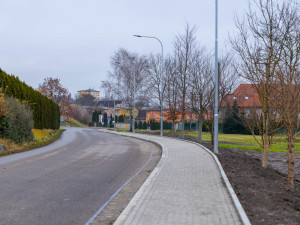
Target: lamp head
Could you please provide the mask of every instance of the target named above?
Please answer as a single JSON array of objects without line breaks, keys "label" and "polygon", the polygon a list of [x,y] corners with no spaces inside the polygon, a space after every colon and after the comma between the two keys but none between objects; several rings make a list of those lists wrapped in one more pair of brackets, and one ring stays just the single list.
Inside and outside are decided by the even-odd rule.
[{"label": "lamp head", "polygon": [[134,35],[132,36],[139,37],[143,37],[140,35]]}]

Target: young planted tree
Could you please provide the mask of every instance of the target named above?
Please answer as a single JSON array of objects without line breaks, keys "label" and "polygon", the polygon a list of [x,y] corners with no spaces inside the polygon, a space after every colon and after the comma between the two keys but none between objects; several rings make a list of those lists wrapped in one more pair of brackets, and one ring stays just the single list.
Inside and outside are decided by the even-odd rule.
[{"label": "young planted tree", "polygon": [[[149,71],[148,79],[147,84],[148,82],[148,88],[152,90],[150,93],[152,104],[156,107],[161,107],[163,100],[164,94],[167,84],[166,79],[167,75],[166,77],[165,71],[163,78],[161,75],[161,62],[161,56],[160,54],[156,55],[151,54],[149,57],[149,66],[148,73]],[[167,60],[165,60],[164,66],[163,70],[166,71],[166,66]],[[161,83],[161,79],[163,80]]]},{"label": "young planted tree", "polygon": [[268,96],[270,96],[270,87],[274,80],[275,73],[282,56],[283,47],[277,40],[286,38],[287,30],[282,31],[282,21],[284,14],[283,10],[285,3],[272,0],[254,0],[249,4],[249,8],[246,14],[244,21],[236,20],[236,26],[238,30],[237,35],[231,38],[230,42],[232,47],[237,54],[238,58],[238,63],[236,68],[239,75],[247,80],[254,85],[259,96],[262,107],[263,131],[263,144],[264,148],[263,153],[262,167],[267,168],[268,144],[268,127],[269,105]]},{"label": "young planted tree", "polygon": [[196,50],[191,66],[190,89],[191,111],[192,112],[196,113],[198,121],[198,128],[199,126],[198,135],[198,141],[201,142],[202,140],[202,128],[204,119],[204,115],[208,112],[208,106],[212,98],[213,82],[213,70],[212,65],[210,60],[211,56],[208,54],[204,48]]},{"label": "young planted tree", "polygon": [[270,88],[272,93],[268,97],[271,107],[275,109],[282,119],[283,123],[287,130],[287,138],[288,144],[287,148],[288,152],[287,156],[288,169],[287,184],[292,187],[294,187],[294,177],[295,155],[294,149],[295,143],[295,138],[300,132],[296,133],[297,123],[300,113],[300,40],[300,22],[299,5],[295,2],[290,1],[283,4],[281,10],[282,14],[281,23],[281,38],[276,40],[283,48],[281,60],[278,65],[275,75],[275,81]]},{"label": "young planted tree", "polygon": [[174,46],[174,56],[177,73],[178,91],[180,94],[179,106],[179,110],[181,114],[181,121],[182,125],[181,130],[181,137],[184,138],[184,131],[185,117],[187,110],[188,94],[190,74],[190,66],[193,60],[195,52],[195,49],[197,49],[196,36],[196,27],[194,26],[192,27],[187,23],[183,34],[179,34],[175,37]]},{"label": "young planted tree", "polygon": [[[235,73],[234,66],[233,68],[234,63],[233,58],[230,52],[227,52],[224,56],[220,57],[218,65],[219,67],[219,71],[218,80],[219,88],[218,93],[219,106],[222,105],[227,95],[231,94],[238,81],[238,80]],[[213,79],[212,84],[211,86],[205,87],[209,90],[208,91],[207,97],[209,102],[207,107],[208,109],[206,122],[211,136],[211,143],[213,146],[214,142],[214,117],[213,115],[215,104],[214,105],[215,100],[214,96],[215,92],[215,79]],[[220,111],[220,107],[218,107],[218,111]]]},{"label": "young planted tree", "polygon": [[175,133],[175,122],[178,118],[180,113],[178,109],[179,105],[179,94],[178,89],[179,87],[177,79],[176,61],[173,58],[169,57],[165,60],[166,64],[165,76],[166,84],[165,98],[164,96],[166,107],[166,113],[167,119],[172,121],[172,134],[174,137]]},{"label": "young planted tree", "polygon": [[[263,124],[263,120],[262,109],[260,101],[255,101],[258,100],[254,97],[255,100],[251,100],[251,101],[250,105],[246,108],[240,108],[240,115],[237,115],[241,123],[249,132],[253,137],[257,144],[262,148],[264,148],[264,141]],[[268,146],[272,147],[271,146],[273,142],[273,138],[277,131],[279,131],[282,127],[282,120],[278,115],[274,109],[275,108],[270,107],[268,111]],[[256,91],[256,90],[253,86],[253,91],[257,92]]]}]

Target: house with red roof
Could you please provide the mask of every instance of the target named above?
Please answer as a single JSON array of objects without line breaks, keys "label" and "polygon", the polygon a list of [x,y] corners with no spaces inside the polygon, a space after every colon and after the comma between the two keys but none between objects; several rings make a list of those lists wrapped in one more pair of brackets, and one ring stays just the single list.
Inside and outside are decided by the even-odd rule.
[{"label": "house with red roof", "polygon": [[259,96],[254,85],[252,84],[240,84],[236,90],[231,94],[229,94],[225,97],[220,106],[220,108],[226,107],[228,105],[232,107],[234,103],[235,100],[240,108],[261,108],[262,106],[260,101]]},{"label": "house with red roof", "polygon": [[[228,106],[232,107],[234,105],[234,101],[236,101],[239,108],[245,113],[249,115],[250,114],[255,111],[258,115],[262,113],[262,105],[259,98],[256,88],[254,84],[240,84],[234,91],[232,94],[228,94],[223,100],[220,104],[220,117],[222,120],[222,116]],[[299,114],[297,124],[298,129],[300,126],[300,111]]]},{"label": "house with red roof", "polygon": [[257,114],[261,114],[262,112],[262,105],[260,101],[259,96],[256,90],[255,85],[251,84],[240,84],[234,91],[232,94],[229,94],[225,96],[225,97],[220,104],[220,111],[219,115],[221,121],[223,118],[223,116],[228,106],[232,107],[234,105],[234,101],[236,101],[239,108],[247,115],[252,114],[250,113],[256,112]]}]

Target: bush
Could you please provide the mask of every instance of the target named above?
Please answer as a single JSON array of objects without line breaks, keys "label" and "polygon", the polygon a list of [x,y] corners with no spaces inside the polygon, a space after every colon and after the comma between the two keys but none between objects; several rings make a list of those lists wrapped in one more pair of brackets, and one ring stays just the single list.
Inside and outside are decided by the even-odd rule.
[{"label": "bush", "polygon": [[85,125],[88,125],[90,121],[90,114],[87,110],[87,109],[79,107],[73,107],[73,118],[81,123]]},{"label": "bush", "polygon": [[151,121],[150,124],[150,129],[153,130],[160,130],[160,122],[155,122]]},{"label": "bush", "polygon": [[119,118],[118,122],[123,123],[124,123],[124,115],[120,115]]},{"label": "bush", "polygon": [[104,113],[103,117],[104,127],[107,127],[108,122],[107,117],[107,113]]},{"label": "bush", "polygon": [[91,127],[95,127],[96,123],[94,122],[89,122],[88,126]]},{"label": "bush", "polygon": [[250,133],[243,125],[241,121],[242,121],[243,114],[240,113],[236,100],[235,99],[234,104],[232,107],[228,106],[227,107],[223,124],[223,133],[226,134],[250,134]]},{"label": "bush", "polygon": [[[99,126],[99,119],[100,111],[94,110],[92,114],[92,122],[93,122],[97,125],[95,126]],[[90,122],[89,125],[90,127]]]},{"label": "bush", "polygon": [[143,123],[142,129],[147,129],[147,122],[145,120]]},{"label": "bush", "polygon": [[1,117],[0,122],[0,136],[11,140],[14,142],[19,144],[25,142],[33,141],[34,137],[32,131],[34,124],[33,118],[33,114],[28,104],[22,103],[12,97],[5,98],[8,103],[8,111],[6,115]]},{"label": "bush", "polygon": [[19,80],[19,78],[12,75],[9,75],[0,69],[0,88],[3,93],[7,96],[13,97],[23,102],[24,101],[28,102],[33,112],[34,127],[37,129],[59,129],[60,125],[60,115],[59,106],[52,100],[48,98],[24,83]]}]

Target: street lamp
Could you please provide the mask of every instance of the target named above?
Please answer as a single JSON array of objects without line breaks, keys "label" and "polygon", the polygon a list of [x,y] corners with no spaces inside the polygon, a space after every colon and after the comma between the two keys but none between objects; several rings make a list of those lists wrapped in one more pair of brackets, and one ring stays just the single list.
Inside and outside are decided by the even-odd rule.
[{"label": "street lamp", "polygon": [[116,114],[115,107],[115,92],[114,94],[114,132],[116,129],[116,121],[115,112]]},{"label": "street lamp", "polygon": [[161,67],[160,84],[160,110],[161,108],[160,117],[160,136],[163,136],[163,76],[163,45],[161,41],[157,38],[152,36],[134,35],[133,35],[134,37],[145,38],[150,38],[155,39],[160,42],[161,48]]},{"label": "street lamp", "polygon": [[134,65],[133,72],[134,79],[133,82],[133,117],[132,122],[133,120],[132,130],[134,134],[135,132],[135,84],[136,86],[135,82],[136,83],[135,71],[135,67]]},{"label": "street lamp", "polygon": [[214,121],[214,153],[218,154],[218,0],[216,0],[215,3],[215,104]]}]

